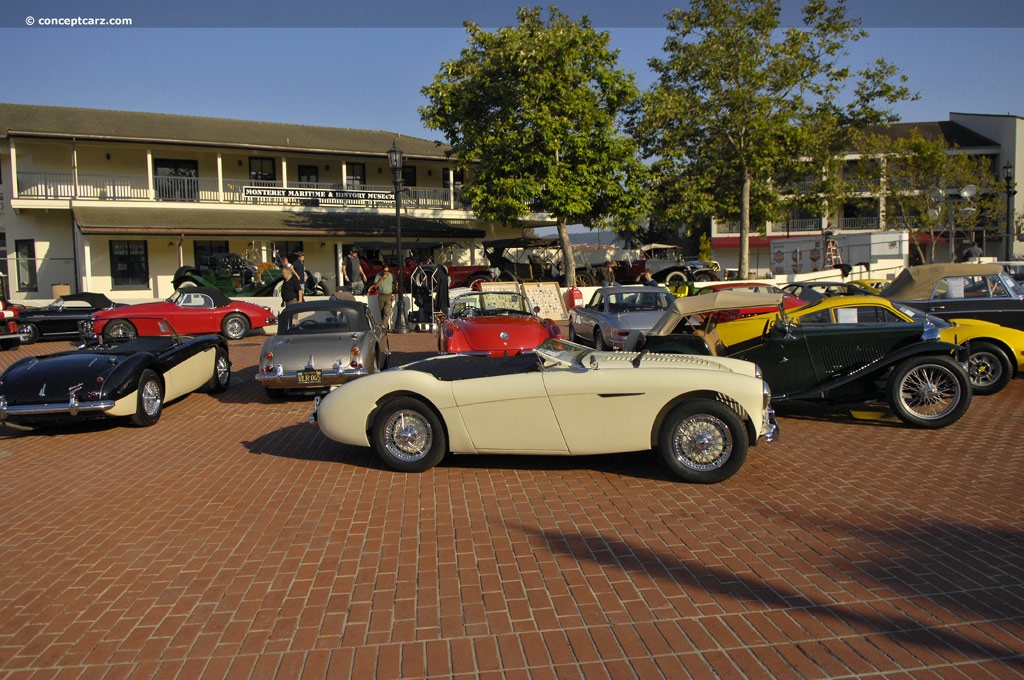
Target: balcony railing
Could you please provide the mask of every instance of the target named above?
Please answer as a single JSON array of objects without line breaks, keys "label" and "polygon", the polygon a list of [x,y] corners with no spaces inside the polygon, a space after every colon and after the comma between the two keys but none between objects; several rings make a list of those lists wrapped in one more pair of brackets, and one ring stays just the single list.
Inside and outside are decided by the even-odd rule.
[{"label": "balcony railing", "polygon": [[[394,207],[394,189],[391,185],[346,187],[338,183],[323,183],[305,182],[289,183],[287,189],[307,189],[328,194],[333,197],[246,196],[245,187],[285,189],[283,183],[277,181],[225,178],[221,184],[214,178],[176,177],[154,176],[152,197],[147,176],[79,173],[76,185],[74,173],[32,172],[19,172],[17,178],[18,198],[35,199],[73,199],[127,201],[156,201],[298,206],[370,207]],[[466,210],[470,208],[462,202],[461,189],[405,187],[402,193],[402,207],[417,209],[449,209]]]},{"label": "balcony railing", "polygon": [[838,223],[839,229],[844,230],[872,230],[879,229],[879,219],[876,217],[852,217],[850,218],[839,218]]}]

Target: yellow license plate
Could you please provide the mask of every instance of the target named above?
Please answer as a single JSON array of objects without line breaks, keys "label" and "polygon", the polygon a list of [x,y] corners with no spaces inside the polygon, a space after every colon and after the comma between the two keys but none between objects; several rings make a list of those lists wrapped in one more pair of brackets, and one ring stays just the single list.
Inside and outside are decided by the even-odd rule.
[{"label": "yellow license plate", "polygon": [[298,374],[297,379],[298,384],[318,384],[322,383],[322,370],[305,369]]}]

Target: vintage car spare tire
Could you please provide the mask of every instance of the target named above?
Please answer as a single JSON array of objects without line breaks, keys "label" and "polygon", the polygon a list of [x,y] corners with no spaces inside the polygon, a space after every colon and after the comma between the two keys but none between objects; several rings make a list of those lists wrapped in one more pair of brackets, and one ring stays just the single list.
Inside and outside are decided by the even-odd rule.
[{"label": "vintage car spare tire", "polygon": [[959,420],[967,410],[971,402],[972,388],[966,372],[951,356],[917,356],[905,360],[898,365],[890,376],[888,386],[889,403],[895,414],[906,423],[924,428],[935,429],[947,426]]},{"label": "vintage car spare tire", "polygon": [[717,483],[729,478],[737,472],[744,463],[749,445],[747,430],[739,415],[726,405],[710,399],[696,399],[685,402],[674,408],[664,420],[658,439],[659,452],[663,461],[672,473],[684,481],[692,483]]},{"label": "vintage car spare tire", "polygon": [[384,462],[393,469],[404,472],[422,472],[436,466],[444,456],[447,446],[445,431],[438,417],[427,405],[415,398],[401,397],[387,402],[380,407],[372,425],[372,441],[375,449]]}]

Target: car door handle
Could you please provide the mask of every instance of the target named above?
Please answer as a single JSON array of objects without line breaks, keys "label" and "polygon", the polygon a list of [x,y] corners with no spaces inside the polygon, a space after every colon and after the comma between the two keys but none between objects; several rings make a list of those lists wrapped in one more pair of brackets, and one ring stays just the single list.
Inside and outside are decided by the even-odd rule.
[{"label": "car door handle", "polygon": [[946,309],[946,305],[933,305],[931,308],[932,311],[938,310],[942,310]]}]

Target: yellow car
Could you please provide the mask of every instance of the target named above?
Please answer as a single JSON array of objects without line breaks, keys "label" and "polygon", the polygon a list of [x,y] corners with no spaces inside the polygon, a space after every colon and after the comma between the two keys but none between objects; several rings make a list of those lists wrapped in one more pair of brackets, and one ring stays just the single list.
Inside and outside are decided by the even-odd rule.
[{"label": "yellow car", "polygon": [[[829,297],[786,312],[787,318],[801,324],[852,324],[921,322],[926,319],[938,328],[942,341],[958,344],[969,343],[968,372],[974,393],[984,395],[996,393],[1004,387],[1017,372],[1024,371],[1024,332],[992,323],[971,319],[943,320],[897,302],[873,295]],[[716,330],[723,343],[728,347],[760,337],[779,315],[763,314],[719,324]],[[851,339],[855,336],[856,330],[851,328]]]},{"label": "yellow car", "polygon": [[849,282],[863,287],[871,289],[878,293],[880,293],[888,287],[892,283],[892,279],[862,279],[858,280],[853,280]]}]

